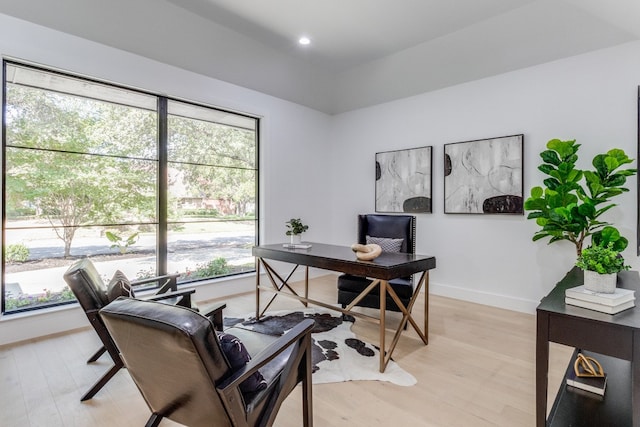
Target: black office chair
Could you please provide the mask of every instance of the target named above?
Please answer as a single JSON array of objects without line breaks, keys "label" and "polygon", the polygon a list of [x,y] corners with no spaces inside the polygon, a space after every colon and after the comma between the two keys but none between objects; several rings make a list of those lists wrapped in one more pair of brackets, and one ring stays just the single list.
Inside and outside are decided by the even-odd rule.
[{"label": "black office chair", "polygon": [[[358,222],[357,243],[363,244],[376,243],[380,245],[384,252],[394,252],[415,253],[415,239],[416,233],[415,216],[407,215],[395,215],[366,214],[358,216]],[[343,274],[338,277],[338,303],[344,308],[348,305],[364,290],[370,285],[372,281],[364,277]],[[389,283],[406,308],[413,295],[414,291],[413,276],[390,280]],[[376,287],[355,305],[370,308],[380,308],[379,287]],[[393,299],[387,294],[386,303],[386,309],[399,312],[401,311]]]},{"label": "black office chair", "polygon": [[121,297],[103,308],[100,313],[121,354],[127,368],[152,413],[146,427],[157,426],[164,417],[188,426],[245,427],[267,427],[272,425],[283,402],[298,383],[302,383],[303,426],[312,427],[311,336],[314,320],[304,319],[281,337],[275,337],[238,328],[230,328],[221,333],[216,331],[212,322],[194,311],[181,307]]},{"label": "black office chair", "polygon": [[[99,310],[108,304],[114,298],[122,295],[133,296],[133,286],[154,282],[160,282],[159,294],[149,297],[168,303],[192,307],[191,295],[196,291],[192,290],[175,291],[177,275],[159,276],[129,283],[121,273],[117,272],[111,282],[109,287],[104,283],[91,260],[84,258],[72,264],[64,274],[64,280],[68,284],[102,343],[101,347],[88,359],[87,363],[93,363],[106,352],[107,352],[115,364],[82,396],[81,401],[90,399],[124,366],[119,354],[118,350],[109,335],[99,314]],[[222,308],[216,307],[209,315],[216,316],[216,322],[222,325]],[[121,282],[128,282],[126,286]]]}]

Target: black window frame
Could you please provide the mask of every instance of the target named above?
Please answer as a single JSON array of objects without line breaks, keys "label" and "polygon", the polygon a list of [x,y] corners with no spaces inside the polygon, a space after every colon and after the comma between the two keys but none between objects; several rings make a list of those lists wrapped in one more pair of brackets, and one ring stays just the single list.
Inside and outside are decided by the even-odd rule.
[{"label": "black window frame", "polygon": [[[1,256],[2,276],[0,280],[0,314],[5,315],[11,315],[24,312],[41,310],[52,307],[78,303],[74,300],[15,309],[6,313],[5,304],[6,220],[7,216],[6,207],[6,157],[7,143],[6,139],[7,65],[14,65],[72,78],[155,97],[157,101],[157,109],[158,123],[156,195],[157,200],[156,261],[156,274],[161,275],[167,274],[168,249],[168,225],[172,222],[168,216],[168,197],[169,193],[168,174],[168,166],[171,162],[168,158],[168,102],[173,101],[255,120],[255,149],[254,170],[255,197],[254,228],[255,232],[254,245],[258,245],[260,236],[260,156],[261,118],[253,115],[176,97],[168,96],[70,72],[12,59],[2,58],[2,122],[1,126],[2,150],[2,182],[1,186],[2,202],[2,252]],[[199,282],[251,273],[255,273],[255,267],[251,270],[238,272],[214,277],[193,279],[179,282],[178,286],[189,285]],[[81,225],[79,228],[95,227],[97,224]],[[99,224],[99,226],[110,225],[122,225],[120,224]],[[63,151],[68,154],[74,151]]]}]

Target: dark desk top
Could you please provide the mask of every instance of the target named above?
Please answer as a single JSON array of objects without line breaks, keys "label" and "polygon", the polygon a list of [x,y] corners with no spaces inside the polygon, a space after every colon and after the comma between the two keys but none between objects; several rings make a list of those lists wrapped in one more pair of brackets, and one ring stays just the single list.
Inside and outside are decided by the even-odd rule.
[{"label": "dark desk top", "polygon": [[[583,271],[575,266],[555,287],[548,295],[541,300],[536,310],[604,322],[640,329],[640,308],[637,306],[614,315],[565,304],[565,289],[583,285]],[[628,289],[632,289],[636,291],[637,305],[640,298],[640,277],[638,271],[623,271],[618,274],[617,283],[617,287]]]},{"label": "dark desk top", "polygon": [[373,261],[359,261],[350,247],[333,245],[311,242],[312,247],[308,249],[290,249],[284,248],[282,243],[278,244],[255,246],[252,250],[252,254],[257,257],[313,267],[356,275],[388,280],[406,276],[435,268],[436,264],[435,257],[431,256],[402,253],[383,253]]}]

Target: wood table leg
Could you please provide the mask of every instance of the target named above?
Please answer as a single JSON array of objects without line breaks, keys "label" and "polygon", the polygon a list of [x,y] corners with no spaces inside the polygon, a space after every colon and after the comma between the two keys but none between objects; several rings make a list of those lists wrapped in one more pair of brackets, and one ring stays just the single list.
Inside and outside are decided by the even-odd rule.
[{"label": "wood table leg", "polygon": [[547,400],[548,380],[549,340],[548,342],[549,326],[549,314],[537,312],[536,364],[536,427],[546,427]]},{"label": "wood table leg", "polygon": [[640,331],[635,330],[633,334],[633,344],[631,365],[631,371],[632,379],[631,377],[632,388],[631,392],[632,402],[632,423],[633,427],[640,427]]}]

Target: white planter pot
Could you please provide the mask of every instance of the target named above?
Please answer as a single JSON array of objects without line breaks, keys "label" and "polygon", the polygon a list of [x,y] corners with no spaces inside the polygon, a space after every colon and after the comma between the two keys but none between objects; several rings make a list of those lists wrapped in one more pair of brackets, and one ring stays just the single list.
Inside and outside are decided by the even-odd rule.
[{"label": "white planter pot", "polygon": [[603,293],[614,293],[616,288],[617,275],[616,273],[606,274],[600,274],[594,271],[584,270],[584,284],[587,289],[594,292]]},{"label": "white planter pot", "polygon": [[292,235],[294,234],[290,235],[290,243],[293,244],[300,244],[301,242],[301,236],[300,234],[296,235]]}]

